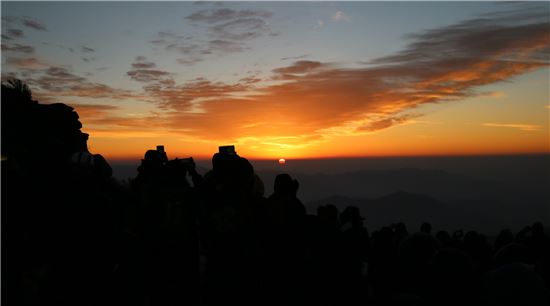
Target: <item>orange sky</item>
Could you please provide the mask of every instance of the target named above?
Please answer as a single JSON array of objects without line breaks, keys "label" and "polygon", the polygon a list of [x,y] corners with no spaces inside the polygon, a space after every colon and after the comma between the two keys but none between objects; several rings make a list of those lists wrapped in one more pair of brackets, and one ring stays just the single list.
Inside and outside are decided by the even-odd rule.
[{"label": "orange sky", "polygon": [[[549,119],[550,7],[547,3],[515,3],[505,6],[488,3],[344,3],[228,3],[197,6],[190,3],[156,4],[152,3],[112,5],[108,3],[70,4],[2,4],[2,78],[17,77],[28,83],[35,97],[42,102],[65,102],[76,109],[84,126],[83,131],[90,134],[89,149],[112,160],[141,158],[146,150],[163,143],[170,157],[210,157],[222,145],[234,144],[239,154],[251,158],[303,158],[361,156],[458,155],[550,153]],[[67,28],[67,16],[77,16],[81,22]],[[148,25],[138,22],[143,16],[159,22]],[[133,17],[123,23],[119,16]],[[103,16],[101,25],[93,17]]]}]

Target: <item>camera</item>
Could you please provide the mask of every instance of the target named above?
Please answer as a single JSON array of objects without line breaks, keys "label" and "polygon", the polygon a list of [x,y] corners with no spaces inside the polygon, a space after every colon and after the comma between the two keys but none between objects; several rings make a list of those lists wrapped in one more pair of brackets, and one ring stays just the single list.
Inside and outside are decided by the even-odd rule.
[{"label": "camera", "polygon": [[219,153],[223,154],[232,155],[236,155],[235,146],[233,145],[230,145],[226,146],[219,146]]}]

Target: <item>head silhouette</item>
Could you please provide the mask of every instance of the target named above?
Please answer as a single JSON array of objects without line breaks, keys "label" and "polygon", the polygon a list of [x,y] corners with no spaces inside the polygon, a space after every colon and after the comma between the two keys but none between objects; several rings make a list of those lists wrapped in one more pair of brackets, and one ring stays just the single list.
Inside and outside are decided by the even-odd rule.
[{"label": "head silhouette", "polygon": [[296,193],[299,187],[299,185],[297,181],[292,179],[290,175],[288,174],[280,174],[276,176],[274,184],[274,192],[277,194],[281,194],[296,195]]},{"label": "head silhouette", "polygon": [[364,219],[360,214],[358,207],[352,206],[348,206],[340,214],[340,220],[342,224],[349,222],[353,224],[357,225],[361,224]]},{"label": "head silhouette", "polygon": [[424,233],[429,234],[431,233],[431,224],[427,222],[426,222],[422,223],[422,224],[420,228],[420,231]]}]

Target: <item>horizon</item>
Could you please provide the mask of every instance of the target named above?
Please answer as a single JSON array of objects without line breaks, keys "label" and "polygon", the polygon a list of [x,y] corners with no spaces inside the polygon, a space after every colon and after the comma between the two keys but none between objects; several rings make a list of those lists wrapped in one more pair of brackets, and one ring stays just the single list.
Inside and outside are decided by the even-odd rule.
[{"label": "horizon", "polygon": [[[432,158],[436,159],[457,158],[495,158],[518,157],[525,157],[550,156],[550,152],[534,152],[530,153],[512,153],[490,154],[475,154],[453,155],[377,155],[367,156],[369,155],[361,156],[322,156],[314,157],[292,158],[284,158],[286,162],[293,161],[305,161],[328,160],[340,160],[363,159],[417,159]],[[116,157],[109,160],[114,163],[123,164],[127,162],[138,162],[143,159],[143,153],[142,156],[130,157]],[[204,160],[211,161],[213,154],[218,152],[213,152],[211,156],[201,155],[196,157],[191,154],[190,155],[172,156],[167,152],[169,159],[173,159],[177,158],[179,159],[191,157],[195,160]],[[267,161],[277,163],[280,158],[251,158],[242,155],[237,152],[238,155],[251,161]]]},{"label": "horizon", "polygon": [[28,84],[37,100],[42,103],[63,102],[75,108],[83,125],[83,131],[90,134],[89,149],[113,161],[141,159],[147,148],[163,143],[172,156],[193,156],[207,160],[222,144],[235,144],[240,155],[257,160],[426,156],[468,156],[550,154],[549,38],[550,3],[450,2],[284,2],[163,3],[63,2],[2,2],[2,79],[19,78]]},{"label": "horizon", "polygon": [[[327,174],[347,174],[365,171],[376,171],[412,169],[445,171],[449,173],[467,175],[473,178],[495,179],[517,183],[536,185],[550,182],[550,154],[523,154],[521,155],[496,155],[474,156],[441,156],[375,157],[331,158],[289,159],[282,166],[276,159],[248,159],[257,173],[273,175],[277,173],[287,173],[294,175]],[[137,174],[137,168],[143,159],[133,159],[131,160],[108,160],[113,168],[113,175],[119,179],[134,178]],[[193,158],[202,173],[212,168],[211,158]],[[168,158],[175,159],[168,152]],[[268,185],[272,182],[263,182]],[[186,158],[182,156],[178,158]]]}]

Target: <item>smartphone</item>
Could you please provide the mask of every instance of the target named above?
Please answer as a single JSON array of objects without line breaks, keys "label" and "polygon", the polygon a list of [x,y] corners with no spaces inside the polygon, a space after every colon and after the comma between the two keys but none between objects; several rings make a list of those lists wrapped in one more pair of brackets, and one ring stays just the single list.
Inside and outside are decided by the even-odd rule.
[{"label": "smartphone", "polygon": [[161,153],[164,153],[164,145],[157,145],[157,151]]},{"label": "smartphone", "polygon": [[219,146],[219,153],[225,154],[234,155],[236,154],[235,147],[234,145],[230,145],[226,146]]}]

